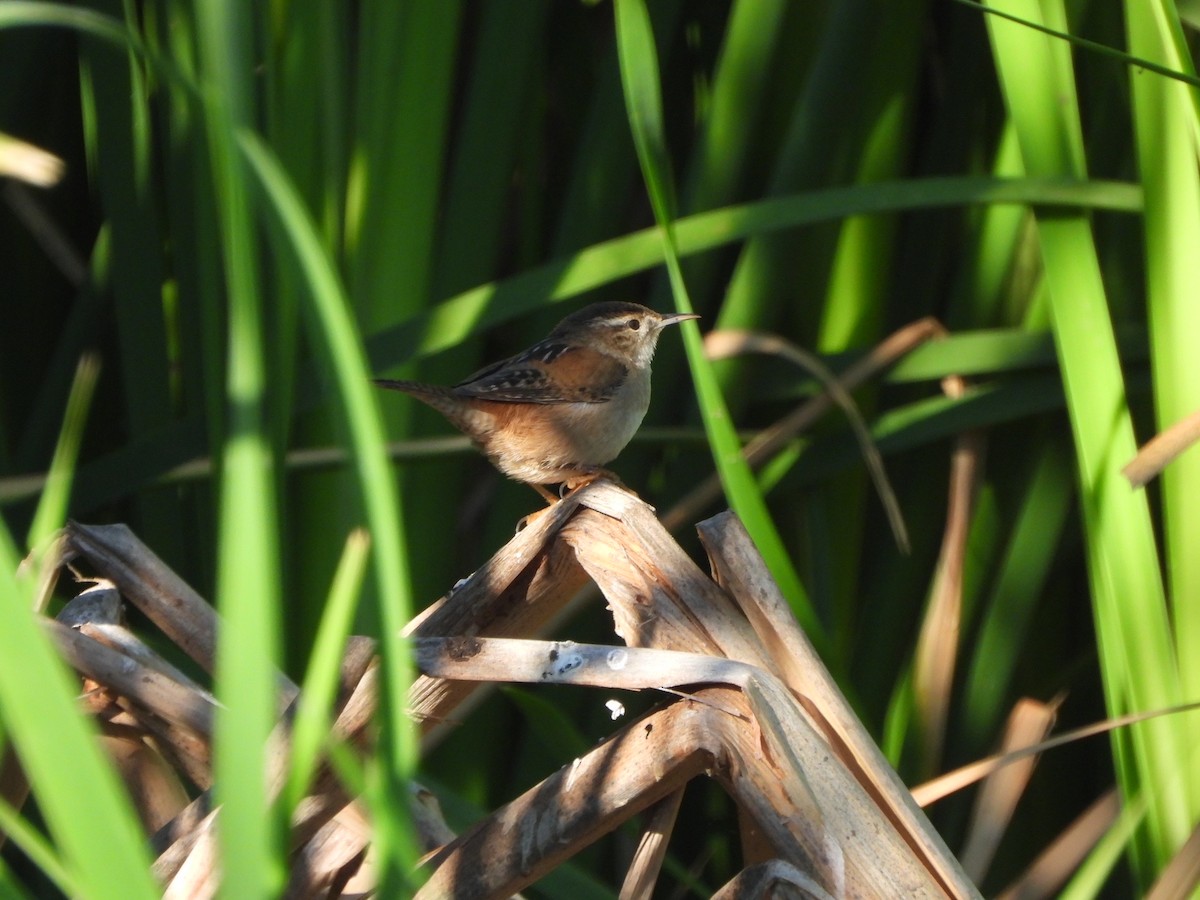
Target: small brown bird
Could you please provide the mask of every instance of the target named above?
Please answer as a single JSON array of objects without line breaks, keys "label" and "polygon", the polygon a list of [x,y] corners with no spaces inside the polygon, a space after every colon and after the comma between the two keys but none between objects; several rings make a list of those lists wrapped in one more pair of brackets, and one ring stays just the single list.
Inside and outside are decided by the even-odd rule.
[{"label": "small brown bird", "polygon": [[649,406],[651,363],[661,331],[668,325],[699,317],[693,314],[664,315],[635,303],[605,302],[589,306],[564,318],[546,338],[520,354],[482,369],[451,388],[406,381],[376,379],[378,385],[410,394],[443,414],[456,428],[465,433],[499,470],[512,479],[529,484],[552,504],[557,498],[545,485],[564,483],[570,490],[608,473],[601,467],[615,458],[634,436]]}]

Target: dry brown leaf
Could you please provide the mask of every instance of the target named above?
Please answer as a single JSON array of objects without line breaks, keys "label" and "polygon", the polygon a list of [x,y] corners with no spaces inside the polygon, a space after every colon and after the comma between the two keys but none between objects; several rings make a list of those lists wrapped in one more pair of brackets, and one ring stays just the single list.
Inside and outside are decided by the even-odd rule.
[{"label": "dry brown leaf", "polygon": [[1120,799],[1115,789],[1111,789],[1092,804],[1040,853],[1031,866],[999,895],[997,900],[1036,900],[1056,896],[1062,886],[1116,821],[1120,808]]},{"label": "dry brown leaf", "polygon": [[[1016,806],[1032,775],[1037,756],[1028,756],[1016,763],[994,772],[985,780],[976,798],[964,848],[960,856],[964,870],[977,884],[983,881],[1002,837],[1007,829]],[[1009,752],[1033,745],[1044,739],[1053,726],[1061,699],[1046,703],[1023,698],[1011,711],[1002,743],[1002,752]]]},{"label": "dry brown leaf", "polygon": [[1151,439],[1121,471],[1135,488],[1140,488],[1162,472],[1162,470],[1200,438],[1200,411],[1199,409]]}]

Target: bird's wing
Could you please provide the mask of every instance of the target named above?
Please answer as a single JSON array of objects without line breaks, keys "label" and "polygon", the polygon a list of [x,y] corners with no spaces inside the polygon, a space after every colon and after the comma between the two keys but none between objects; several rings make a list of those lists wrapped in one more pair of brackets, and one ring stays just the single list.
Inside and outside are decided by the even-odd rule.
[{"label": "bird's wing", "polygon": [[552,341],[545,341],[516,356],[482,369],[454,387],[455,394],[502,402],[553,403],[602,403],[611,399],[625,380],[629,371],[622,363],[612,357],[589,348]]}]

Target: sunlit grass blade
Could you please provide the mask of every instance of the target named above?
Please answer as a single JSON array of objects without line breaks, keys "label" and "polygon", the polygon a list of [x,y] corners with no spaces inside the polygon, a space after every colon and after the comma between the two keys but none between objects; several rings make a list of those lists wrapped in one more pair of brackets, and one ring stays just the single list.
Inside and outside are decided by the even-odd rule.
[{"label": "sunlit grass blade", "polygon": [[374,547],[372,556],[382,628],[384,758],[392,799],[375,812],[384,843],[380,852],[392,879],[404,877],[412,850],[404,831],[406,818],[400,796],[405,776],[415,764],[416,746],[405,710],[407,688],[412,677],[407,649],[399,644],[398,635],[411,614],[408,561],[395,483],[385,450],[386,440],[372,388],[366,358],[348,302],[334,268],[300,200],[269,150],[254,135],[242,134],[241,148],[267,197],[282,250],[293,255],[308,288],[305,307],[312,344],[317,348],[339,391],[339,410],[344,417],[353,452],[354,469]]},{"label": "sunlit grass blade", "polygon": [[[44,836],[4,800],[0,798],[0,833],[23,853],[66,897],[82,897],[84,891],[58,857],[54,848]],[[0,896],[9,896],[9,891],[15,896],[25,896],[14,891],[16,884],[4,884],[3,873],[0,873]]]},{"label": "sunlit grass blade", "polygon": [[301,689],[302,700],[293,719],[291,759],[288,783],[284,793],[284,811],[290,815],[302,798],[310,783],[332,722],[331,712],[339,684],[339,676],[346,640],[349,636],[369,557],[369,537],[365,531],[354,531],[347,539],[343,555],[329,593]]},{"label": "sunlit grass blade", "polygon": [[[1135,73],[1130,76],[1139,171],[1145,188],[1144,224],[1148,315],[1156,420],[1161,431],[1200,409],[1200,368],[1196,364],[1196,344],[1200,331],[1200,304],[1196,304],[1196,287],[1200,278],[1200,180],[1197,164],[1200,121],[1195,106],[1197,89],[1165,78]],[[1167,581],[1184,696],[1200,696],[1200,554],[1194,553],[1200,534],[1200,453],[1185,453],[1165,469],[1161,479]],[[1190,56],[1178,54],[1174,38],[1181,30],[1172,2],[1149,0],[1124,3],[1131,52],[1171,67],[1192,66]],[[1200,745],[1200,723],[1193,720],[1187,744]]]},{"label": "sunlit grass blade", "polygon": [[28,545],[36,548],[65,522],[74,473],[87,416],[100,368],[99,358],[94,355],[85,355],[80,361],[68,400],[59,439],[28,539]]},{"label": "sunlit grass blade", "polygon": [[529,90],[537,59],[536,54],[512,52],[514,47],[535,46],[542,40],[550,8],[534,3],[483,7],[472,70],[456,141],[453,161],[439,215],[441,226],[430,291],[431,298],[445,297],[487,281],[493,274],[506,237],[504,221],[517,146],[528,123],[522,112],[531,102]]},{"label": "sunlit grass blade", "polygon": [[[739,280],[736,291],[745,305],[764,304],[763,315],[779,315],[771,297],[781,292],[809,308],[808,297],[818,297],[809,314],[798,314],[808,343],[818,352],[834,352],[875,342],[882,336],[901,276],[899,215],[866,215],[847,218],[834,227],[752,241],[745,258],[748,272],[751,260],[759,260],[768,276],[756,285],[752,276]],[[912,89],[919,70],[914,37],[923,27],[924,3],[880,5],[870,31],[853,34],[862,24],[830,31],[830,40],[820,48],[826,59],[844,58],[849,48],[862,41],[862,64],[854,67],[851,83],[846,86],[853,108],[835,128],[841,136],[831,141],[828,160],[815,152],[814,132],[798,128],[800,108],[794,138],[795,156],[778,160],[777,177],[802,183],[809,179],[851,180],[864,186],[886,183],[903,173],[910,150],[916,105]],[[815,490],[811,531],[821,536],[810,547],[807,577],[813,586],[814,603],[827,616],[832,630],[850,635],[865,558],[872,551],[863,537],[870,510],[868,483],[861,470],[851,470]],[[878,392],[872,384],[858,391],[857,403],[868,417],[876,410]],[[819,116],[832,105],[825,99],[812,99],[808,105]],[[793,258],[811,252],[815,258],[812,265],[795,265]],[[825,71],[809,90],[832,87]],[[735,376],[731,381],[735,391],[746,391],[744,380]],[[844,3],[830,19],[848,16]],[[821,250],[804,249],[814,241]]]},{"label": "sunlit grass blade", "polygon": [[[1134,454],[1135,444],[1099,263],[1088,220],[1080,214],[1038,214],[1038,233],[1078,462],[1090,580],[1104,683],[1110,714],[1169,706],[1179,702],[1179,687],[1154,534],[1145,497],[1123,484],[1119,469]],[[989,17],[988,25],[1007,106],[1016,128],[1027,173],[1084,177],[1085,163],[1068,45],[1010,22]],[[1141,862],[1143,879],[1168,859],[1190,830],[1189,789],[1180,790],[1181,770],[1191,767],[1180,727],[1171,721],[1154,721],[1132,728],[1128,741],[1117,737],[1118,771],[1126,795],[1144,794],[1149,809]],[[1006,11],[1057,27],[1066,25],[1065,11],[1054,3],[1041,7],[1031,0],[1013,0],[998,5]]]},{"label": "sunlit grass blade", "polygon": [[[916,179],[814,190],[699,213],[679,219],[672,227],[678,253],[686,257],[758,234],[841,219],[848,216],[980,204],[1037,204],[1137,212],[1141,210],[1141,193],[1137,185],[1108,181],[1086,182],[1069,178],[998,179],[974,177]],[[597,243],[571,255],[529,269],[509,279],[478,286],[443,301],[425,313],[369,336],[367,343],[377,368],[443,351],[490,326],[541,305],[544,299],[563,300],[664,263],[662,235],[656,226]]]},{"label": "sunlit grass blade", "polygon": [[710,107],[697,143],[683,193],[683,207],[689,211],[699,211],[727,205],[735,198],[738,179],[744,176],[755,133],[753,126],[762,114],[769,98],[765,88],[776,71],[770,62],[783,33],[781,29],[789,4],[784,0],[741,0],[733,4],[720,55],[714,71]]},{"label": "sunlit grass blade", "polygon": [[9,743],[15,748],[56,848],[67,881],[88,898],[153,898],[160,894],[149,874],[149,862],[139,822],[114,771],[103,756],[94,730],[86,724],[75,703],[80,683],[66,670],[32,610],[36,571],[18,577],[16,549],[6,528],[0,522],[0,614],[5,624],[0,630],[0,709]]},{"label": "sunlit grass blade", "polygon": [[976,7],[986,13],[1083,49],[1098,55],[1118,60],[1136,69],[1140,69],[1196,87],[1200,87],[1200,78],[1196,77],[1192,66],[1185,63],[1187,53],[1178,23],[1168,24],[1174,16],[1159,18],[1166,33],[1170,28],[1170,40],[1175,49],[1173,59],[1174,65],[1163,65],[1151,58],[1123,52],[1116,48],[1072,34],[1065,27],[1052,27],[1037,18],[1011,12],[992,4],[970,0],[956,0],[959,4]]},{"label": "sunlit grass blade", "polygon": [[[732,5],[719,56],[713,72],[708,104],[693,152],[682,181],[680,213],[708,210],[731,204],[737,197],[738,186],[752,171],[756,123],[771,113],[766,83],[779,72],[771,54],[788,36],[782,26],[790,5],[784,0],[742,0]],[[705,312],[715,308],[720,286],[718,255],[712,254],[689,259],[683,269],[697,308]],[[658,278],[649,304],[653,306],[666,305],[670,290],[670,278]],[[789,47],[788,52],[803,55],[803,48]]]},{"label": "sunlit grass blade", "polygon": [[[443,178],[449,158],[457,56],[462,38],[462,5],[456,0],[435,4],[396,4],[387,0],[366,0],[345,17],[348,91],[340,98],[347,127],[343,135],[346,157],[345,189],[338,198],[342,220],[342,244],[333,257],[345,279],[345,288],[358,328],[368,334],[424,309],[429,303],[443,209]],[[361,524],[362,509],[342,499],[356,494],[349,473],[308,475],[293,482],[290,493],[298,516],[294,529],[299,567],[304,578],[323,584],[337,559],[338,543],[324,539],[328,525],[337,536]],[[338,437],[342,414],[331,406],[323,406],[316,417],[301,420],[303,441],[325,442]],[[411,433],[412,408],[409,404],[393,403],[380,407],[390,435],[399,438]],[[360,629],[384,632],[389,624],[376,616],[376,603],[360,606]],[[407,490],[403,514],[416,522],[436,513],[436,507],[411,509],[411,490]]]},{"label": "sunlit grass blade", "polygon": [[[660,233],[663,251],[678,311],[689,312],[692,308],[683,279],[674,233],[675,199],[663,129],[657,58],[648,14],[641,0],[618,0],[615,6],[623,85],[636,147]],[[769,514],[753,474],[745,462],[714,373],[705,356],[699,331],[684,323],[684,341],[717,468],[731,505],[741,518],[804,627],[816,643],[822,643],[825,634]]]},{"label": "sunlit grass blade", "polygon": [[240,4],[218,2],[199,5],[196,22],[202,82],[204,115],[228,303],[228,351],[226,381],[228,434],[222,451],[216,603],[223,619],[214,690],[221,704],[217,717],[214,768],[216,792],[221,808],[218,824],[222,865],[222,896],[252,898],[272,896],[281,888],[279,825],[268,802],[265,749],[278,712],[276,690],[279,659],[279,606],[281,597],[278,506],[273,459],[273,441],[266,411],[268,393],[264,302],[258,277],[257,241],[243,166],[236,144],[236,129],[253,120],[254,92],[250,50],[250,10]]},{"label": "sunlit grass blade", "polygon": [[129,44],[130,36],[124,25],[112,17],[87,9],[75,7],[64,3],[36,2],[29,0],[6,0],[0,7],[0,28],[38,26],[51,25],[72,28],[104,40],[119,47],[125,47]]}]

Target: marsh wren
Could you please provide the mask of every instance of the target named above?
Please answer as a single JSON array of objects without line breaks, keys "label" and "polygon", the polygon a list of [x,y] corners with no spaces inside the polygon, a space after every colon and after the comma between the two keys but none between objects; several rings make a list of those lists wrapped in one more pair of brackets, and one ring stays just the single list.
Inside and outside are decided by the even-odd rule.
[{"label": "marsh wren", "polygon": [[622,302],[595,303],[566,317],[541,341],[518,355],[486,367],[451,388],[406,381],[376,379],[375,384],[407,393],[439,411],[474,443],[504,475],[530,485],[551,503],[558,498],[544,486],[561,483],[572,489],[609,473],[601,467],[615,458],[633,437],[649,407],[651,364],[660,334],[666,326],[698,317],[693,314],[664,315],[637,304]]}]

